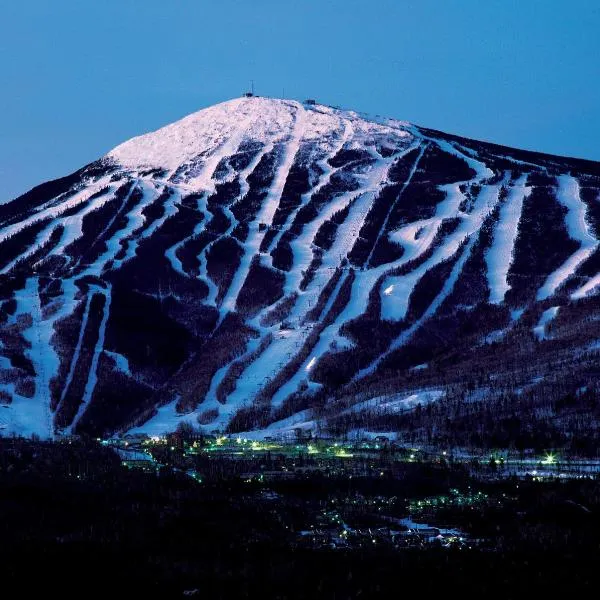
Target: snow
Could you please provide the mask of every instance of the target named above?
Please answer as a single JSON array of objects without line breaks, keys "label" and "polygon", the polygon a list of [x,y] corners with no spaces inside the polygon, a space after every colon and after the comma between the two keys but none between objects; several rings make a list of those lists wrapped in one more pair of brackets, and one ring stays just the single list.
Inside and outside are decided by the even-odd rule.
[{"label": "snow", "polygon": [[543,312],[539,321],[537,325],[533,330],[539,341],[543,340],[548,339],[546,333],[546,328],[547,324],[555,318],[558,312],[559,307],[555,306],[550,308],[549,308]]},{"label": "snow", "polygon": [[[374,252],[378,245],[381,237],[384,233],[386,231],[389,219],[395,207],[401,199],[406,189],[410,183],[427,148],[427,144],[423,145],[419,144],[419,154],[416,159],[407,178],[402,187],[395,200],[391,205],[385,218],[382,226],[376,237],[375,242],[365,262],[365,265],[369,266]],[[415,149],[411,147],[405,154]]]},{"label": "snow", "polygon": [[117,370],[131,377],[132,375],[130,368],[128,359],[122,354],[104,349],[104,354],[109,357],[113,360],[114,366]]},{"label": "snow", "polygon": [[[81,235],[80,227],[83,216],[101,206],[109,197],[110,188],[103,196],[97,198],[88,206],[80,212],[68,217],[61,217],[62,213],[79,205],[83,205],[95,194],[108,186],[109,176],[101,178],[55,206],[50,203],[48,207],[40,209],[29,217],[18,222],[0,228],[0,243],[33,224],[48,218],[56,219],[54,225],[60,223],[70,230],[70,235],[63,236],[62,248],[74,240],[77,234]],[[35,243],[39,245],[41,240],[39,235]]]},{"label": "snow", "polygon": [[255,218],[249,225],[250,233],[244,245],[244,255],[222,304],[223,313],[234,309],[253,257],[257,254],[267,230],[260,231],[258,225],[262,223],[271,224],[282,194],[284,185],[300,145],[305,129],[305,112],[302,106],[298,105],[297,111],[291,125],[289,141],[285,144],[283,157],[270,187],[269,192]]},{"label": "snow", "polygon": [[277,439],[290,440],[295,439],[297,429],[301,429],[305,434],[312,433],[316,433],[318,427],[317,423],[312,417],[312,412],[309,408],[293,414],[289,417],[273,422],[263,429],[238,433],[236,436],[243,439],[254,440],[262,440],[269,436]]},{"label": "snow", "polygon": [[[10,384],[0,386],[13,396],[13,404],[0,410],[0,426],[32,432],[25,410],[43,416],[44,424],[35,431],[50,436],[49,382],[58,372],[58,357],[50,343],[56,321],[71,315],[79,304],[84,313],[60,402],[64,401],[81,352],[93,294],[104,294],[106,301],[81,404],[69,431],[77,424],[93,396],[97,383],[99,358],[103,352],[124,375],[134,377],[126,356],[104,349],[106,325],[110,314],[111,289],[91,286],[84,298],[74,280],[87,275],[103,277],[108,269],[115,270],[134,257],[141,241],[157,234],[167,219],[183,209],[179,200],[187,194],[199,194],[196,217],[203,216],[190,235],[174,242],[164,253],[174,272],[189,278],[197,275],[185,271],[176,251],[205,228],[212,218],[206,204],[217,183],[239,179],[241,193],[223,208],[230,221],[226,236],[239,224],[230,209],[249,191],[248,179],[267,152],[277,151],[278,160],[268,194],[250,225],[240,265],[219,307],[219,322],[236,307],[238,296],[256,255],[263,265],[273,267],[270,254],[299,212],[339,169],[328,163],[341,149],[360,149],[370,154],[373,161],[354,176],[359,189],[338,193],[322,206],[315,218],[301,227],[291,242],[293,268],[284,273],[284,296],[295,295],[286,329],[259,324],[271,305],[246,322],[259,333],[248,343],[241,361],[250,356],[267,337],[273,340],[246,367],[224,405],[216,400],[216,391],[231,363],[223,365],[214,375],[207,394],[192,413],[177,415],[175,395],[142,429],[156,434],[175,429],[180,421],[198,425],[198,416],[217,408],[219,416],[204,429],[223,429],[238,409],[249,405],[265,386],[296,357],[308,338],[316,340],[289,379],[271,397],[273,409],[306,384],[308,395],[320,387],[310,379],[324,354],[352,346],[353,342],[340,334],[344,324],[364,313],[374,289],[381,294],[381,318],[398,321],[405,318],[414,288],[428,270],[450,260],[456,261],[441,290],[420,318],[395,339],[388,350],[357,376],[372,373],[387,356],[407,342],[416,330],[434,315],[453,290],[487,217],[498,205],[501,186],[507,185],[510,192],[502,204],[490,247],[485,256],[491,304],[502,304],[509,286],[507,281],[524,200],[530,192],[525,174],[509,186],[508,175],[498,184],[488,183],[493,173],[473,151],[427,135],[409,124],[387,119],[365,120],[361,114],[320,105],[306,106],[294,101],[255,97],[232,100],[200,111],[166,127],[123,143],[107,155],[119,170],[40,206],[28,219],[0,228],[0,241],[47,216],[53,219],[19,258],[26,258],[47,242],[56,226],[64,226],[62,238],[50,255],[64,254],[65,247],[81,237],[83,217],[114,197],[116,187],[130,182],[131,188],[96,240],[103,239],[107,249],[90,265],[70,264],[72,274],[64,277],[62,293],[42,314],[35,277],[28,279],[25,289],[18,292],[15,318],[30,314],[34,323],[26,332],[36,373],[36,399],[19,398]],[[470,180],[439,186],[444,195],[431,218],[408,223],[389,233],[389,240],[403,249],[401,258],[378,267],[370,266],[373,250],[384,233],[391,214],[419,166],[419,161],[431,144],[466,161],[476,174]],[[586,207],[579,197],[579,183],[569,174],[558,178],[557,200],[566,208],[565,222],[570,236],[580,248],[550,276],[538,293],[541,300],[554,293],[599,246],[586,221]],[[387,185],[390,166],[417,148],[418,154],[396,200],[391,202],[363,269],[352,269],[342,262],[351,250],[382,187]],[[259,222],[271,225],[293,164],[307,165],[311,171],[311,189],[304,193],[273,238],[266,253],[258,253],[267,230],[259,231]],[[338,227],[330,249],[322,253],[322,263],[304,291],[299,285],[315,254],[314,238],[319,228],[339,210],[348,208],[348,216]],[[352,408],[360,411],[375,403],[386,411],[407,410],[424,401],[420,391],[373,399]],[[249,141],[257,151],[250,164],[238,174],[230,166],[217,176],[217,167]],[[354,277],[349,300],[335,320],[322,330],[319,323],[330,311],[349,277]],[[315,324],[305,318],[338,268],[343,271]],[[206,303],[216,306],[218,288],[205,271],[209,243],[199,255],[199,277],[210,286]],[[310,414],[298,414],[274,425],[276,431],[290,432],[293,427],[317,427]],[[142,211],[167,191],[163,217],[149,222]],[[431,249],[444,219],[459,217],[459,226]],[[558,308],[546,310],[534,330],[539,339],[546,339],[545,330]],[[481,187],[467,213],[459,209],[466,196],[460,188]],[[406,275],[392,275],[397,269],[427,253],[430,257]],[[573,298],[585,297],[600,284],[600,274],[573,293]],[[135,190],[142,192],[139,202],[124,215],[125,208]],[[152,167],[163,169],[160,179],[142,171]],[[111,227],[122,219],[125,224],[104,241]],[[384,159],[375,150],[383,145],[393,153]],[[487,342],[500,338],[507,330],[490,333]],[[63,211],[80,208],[78,213],[65,217]],[[103,194],[87,205],[91,195],[103,190]],[[0,357],[0,369],[12,367]],[[426,398],[439,399],[436,389]],[[122,251],[125,258],[114,259]]]},{"label": "snow", "polygon": [[524,308],[519,308],[521,309],[515,309],[511,310],[511,320],[514,321],[518,321],[524,312]]},{"label": "snow", "polygon": [[[351,205],[348,217],[338,228],[336,238],[330,250],[324,253],[322,265],[305,291],[300,293],[288,319],[294,328],[283,334],[278,331],[273,342],[253,363],[249,365],[238,380],[236,390],[228,397],[228,402],[241,406],[246,399],[255,397],[270,376],[285,366],[301,347],[315,324],[308,323],[301,327],[309,310],[314,306],[321,291],[339,264],[339,260],[350,251],[376,196],[395,157],[384,159],[374,157],[374,165],[365,174],[358,176],[363,180],[360,191],[344,193],[325,206],[314,220],[305,225],[301,233],[291,244],[294,268],[285,274],[284,294],[298,293],[303,271],[307,269],[313,257],[311,244],[320,226],[337,211]],[[326,137],[324,151],[328,154],[320,161],[325,170],[311,191],[303,197],[302,203],[306,202],[312,194],[328,182],[334,170],[326,161],[337,153],[343,144],[364,144],[364,131],[355,120],[345,127],[340,127],[339,115],[334,123],[336,135]],[[295,374],[275,395],[272,400],[273,406],[277,406],[306,379],[306,374],[312,367],[308,358],[298,369]],[[335,337],[343,321],[339,319],[321,336],[321,340],[314,353],[317,359],[327,350],[331,341]],[[402,154],[406,154],[413,138],[405,136],[394,137],[396,146]],[[275,332],[275,327],[266,328],[259,325],[265,310],[250,322],[263,336]],[[252,254],[248,253],[245,266],[243,262],[238,272],[240,284],[244,281]],[[233,283],[221,307],[232,307],[236,287]],[[343,277],[327,302],[323,315],[331,307],[343,282]],[[257,239],[248,243],[257,250],[263,237],[257,235]],[[306,112],[303,136],[307,136],[306,121],[311,121],[311,112]],[[250,228],[257,232],[257,223],[266,221],[258,217]],[[278,182],[276,188],[276,197],[280,197]],[[214,399],[208,397],[209,406]],[[268,261],[270,257],[262,257]]]},{"label": "snow", "polygon": [[6,391],[10,391],[12,398],[12,403],[6,407],[0,407],[0,422],[3,434],[13,434],[28,436],[34,434],[44,438],[52,437],[52,422],[50,410],[49,384],[53,370],[57,363],[57,358],[53,351],[47,351],[52,331],[41,320],[41,308],[37,292],[38,286],[38,277],[29,277],[26,282],[25,288],[16,294],[17,306],[15,313],[15,318],[21,315],[30,315],[32,319],[32,325],[22,333],[31,346],[25,353],[32,362],[36,373],[35,384],[35,394],[33,398],[26,398],[18,395],[12,386],[1,386]]},{"label": "snow", "polygon": [[557,200],[568,210],[565,219],[567,231],[571,239],[580,243],[580,248],[574,253],[555,271],[548,276],[543,286],[538,290],[537,299],[543,300],[553,295],[556,291],[568,278],[574,274],[579,267],[598,247],[598,241],[591,232],[587,219],[587,207],[580,197],[580,187],[578,181],[570,175],[562,175],[558,177],[559,184],[556,195]]},{"label": "snow", "polygon": [[99,329],[98,339],[96,343],[88,378],[81,403],[69,429],[73,431],[88,405],[92,397],[97,381],[97,371],[99,359],[104,346],[106,327],[110,311],[111,297],[111,288],[104,290],[90,287],[88,294],[89,298],[93,296],[94,292],[103,293],[105,297],[102,320]]},{"label": "snow", "polygon": [[600,286],[600,273],[589,279],[588,282],[572,293],[571,298],[575,300],[581,299],[589,296],[593,292]]},{"label": "snow", "polygon": [[50,240],[53,232],[56,228],[56,222],[51,222],[48,226],[43,229],[37,236],[33,244],[27,248],[27,250],[18,256],[4,267],[0,272],[0,275],[4,275],[10,272],[18,262],[27,258],[36,252]]},{"label": "snow", "polygon": [[[304,293],[299,298],[290,316],[291,320],[297,319],[300,323],[310,308],[310,303],[314,301],[329,279],[331,271],[338,265],[341,257],[345,257],[349,253],[364,222],[380,187],[386,179],[392,161],[388,159],[379,159],[372,168],[367,178],[367,185],[360,189],[367,190],[355,196],[347,218],[338,228],[334,243],[328,251],[323,255],[321,268],[316,274]],[[321,333],[319,341],[313,351],[318,357],[322,356],[329,348],[332,341],[338,337],[340,327],[344,322],[340,315],[334,323]],[[280,406],[288,395],[294,392],[304,380],[304,371],[309,370],[305,367],[297,370],[294,376],[279,389],[272,399],[273,406]],[[335,291],[337,296],[342,284],[341,280]],[[347,272],[344,277],[349,277]]]},{"label": "snow", "polygon": [[[471,245],[486,216],[492,211],[497,203],[501,184],[484,186],[476,199],[471,213],[463,215],[461,223],[455,232],[445,237],[443,242],[424,263],[406,275],[389,277],[384,281],[385,293],[381,296],[382,318],[396,321],[404,319],[408,309],[410,297],[417,283],[429,269],[453,257],[467,238],[471,238],[469,244]],[[446,194],[445,199],[437,205],[435,216],[430,219],[408,224],[393,234],[392,239],[402,244],[406,250],[399,264],[403,264],[421,255],[432,243],[438,230],[444,219],[457,215],[459,207],[465,196],[460,189],[461,183],[439,186]],[[488,176],[487,170],[479,167],[477,176],[470,183],[481,183],[483,177]]]},{"label": "snow", "polygon": [[175,431],[179,423],[183,422],[188,423],[196,427],[198,426],[196,413],[178,414],[175,408],[179,398],[175,397],[171,402],[157,408],[157,413],[142,425],[128,430],[128,434],[144,433],[150,436],[160,436],[166,433]]},{"label": "snow", "polygon": [[[300,204],[290,213],[283,227],[278,231],[270,245],[268,252],[270,255],[271,250],[276,247],[285,231],[287,230],[296,217],[298,213],[322,187],[329,183],[333,174],[337,172],[340,168],[334,168],[328,163],[328,159],[333,158],[352,138],[355,132],[352,122],[339,118],[337,124],[337,128],[332,128],[326,137],[327,143],[323,157],[317,161],[317,165],[322,173],[317,183],[307,192],[301,196]],[[324,143],[320,143],[322,153]]]},{"label": "snow", "polygon": [[507,279],[513,257],[514,246],[518,235],[518,228],[522,212],[523,202],[530,192],[532,188],[526,187],[527,175],[522,175],[511,188],[505,202],[500,209],[499,222],[495,229],[492,244],[485,256],[490,294],[489,300],[491,304],[501,304],[504,300],[506,293],[510,288]]},{"label": "snow", "polygon": [[437,401],[446,395],[443,390],[425,390],[413,393],[409,395],[403,394],[397,394],[377,397],[372,399],[355,404],[343,412],[346,413],[356,413],[364,411],[369,411],[381,414],[386,413],[397,413],[415,409],[419,405],[423,406]]},{"label": "snow", "polygon": [[89,311],[93,295],[91,292],[87,297],[77,342],[71,361],[71,362],[67,377],[65,382],[56,411],[60,410],[69,388],[72,382],[76,366],[80,355],[85,332],[89,316]]},{"label": "snow", "polygon": [[[245,137],[255,140],[266,140],[291,127],[294,111],[306,109],[301,103],[289,100],[272,99],[263,97],[233,99],[201,110],[156,131],[128,140],[108,153],[107,157],[130,169],[159,168],[174,170],[181,165],[204,157],[207,149],[219,148],[240,133]],[[320,141],[331,128],[331,124],[340,113],[347,120],[356,121],[359,132],[364,136],[379,136],[384,138],[393,132],[395,136],[410,136],[404,123],[392,120],[377,122],[364,120],[354,112],[338,110],[318,105],[306,111],[309,116],[304,135],[304,139]]]},{"label": "snow", "polygon": [[[159,183],[163,188],[163,193],[170,189],[171,192],[169,197],[164,204],[164,215],[155,220],[134,237],[132,227],[134,223],[139,224],[139,227],[143,227],[146,223],[146,217],[141,212],[148,203],[140,204],[129,214],[129,220],[127,228],[122,232],[121,239],[126,239],[126,251],[125,255],[122,259],[114,260],[112,268],[117,269],[135,256],[139,244],[141,240],[151,237],[153,233],[159,229],[169,217],[174,216],[177,212],[177,202],[180,198],[180,193],[176,191],[175,186]],[[158,190],[154,188],[152,200],[159,196]],[[146,192],[148,188],[144,188],[144,200],[148,196]]]}]

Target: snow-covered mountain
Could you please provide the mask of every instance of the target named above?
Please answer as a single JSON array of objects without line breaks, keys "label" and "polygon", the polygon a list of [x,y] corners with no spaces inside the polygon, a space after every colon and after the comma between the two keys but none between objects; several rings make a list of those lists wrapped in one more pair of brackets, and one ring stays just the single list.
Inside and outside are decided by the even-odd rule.
[{"label": "snow-covered mountain", "polygon": [[49,182],[0,207],[0,433],[113,432],[138,426],[150,432],[172,429],[183,420],[212,429],[246,430],[280,422],[291,423],[361,414],[360,407],[389,406],[413,410],[420,393],[446,404],[528,397],[535,408],[547,394],[586,394],[597,385],[596,359],[600,346],[600,164],[516,150],[452,136],[391,119],[380,119],[317,104],[254,97],[237,99],[202,110],[155,132],[128,140],[98,161],[65,178]]}]

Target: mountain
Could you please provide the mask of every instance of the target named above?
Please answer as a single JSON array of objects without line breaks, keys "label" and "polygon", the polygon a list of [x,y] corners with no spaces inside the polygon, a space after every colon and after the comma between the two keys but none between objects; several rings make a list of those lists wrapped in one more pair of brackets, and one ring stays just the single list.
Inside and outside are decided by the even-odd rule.
[{"label": "mountain", "polygon": [[0,209],[0,433],[87,433],[98,435],[138,428],[156,433],[188,421],[209,430],[244,431],[259,428],[327,427],[341,433],[358,427],[403,432],[405,439],[461,443],[525,443],[530,434],[575,440],[598,435],[598,354],[600,350],[600,163],[517,150],[458,137],[391,119],[375,118],[314,103],[251,97],[232,100],[200,111],[155,132],[131,139],[72,175],[40,185]]}]

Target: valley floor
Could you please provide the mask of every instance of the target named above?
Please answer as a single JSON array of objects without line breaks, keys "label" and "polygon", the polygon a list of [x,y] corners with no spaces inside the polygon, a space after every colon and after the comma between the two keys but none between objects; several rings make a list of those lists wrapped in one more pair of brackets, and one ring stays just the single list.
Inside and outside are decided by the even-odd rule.
[{"label": "valley floor", "polygon": [[372,598],[396,596],[399,589],[417,591],[419,597],[432,597],[453,589],[470,596],[515,598],[533,594],[548,597],[591,592],[599,584],[600,482],[597,463],[588,460],[588,469],[563,477],[567,457],[551,455],[526,460],[528,473],[511,472],[509,459],[499,455],[477,463],[471,457],[440,453],[427,455],[392,447],[382,439],[352,447],[339,442],[300,441],[283,447],[271,442],[203,438],[191,439],[173,435],[166,438],[101,443],[74,438],[52,443],[0,437],[0,520],[2,585],[10,597],[125,597],[298,598]]}]

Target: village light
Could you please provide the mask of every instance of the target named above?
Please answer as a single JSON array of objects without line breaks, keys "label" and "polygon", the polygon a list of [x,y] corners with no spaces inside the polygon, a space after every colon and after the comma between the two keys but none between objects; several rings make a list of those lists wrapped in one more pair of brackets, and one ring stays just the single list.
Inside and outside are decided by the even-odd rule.
[{"label": "village light", "polygon": [[545,457],[542,462],[544,464],[551,465],[555,463],[556,459],[555,455],[551,453],[547,453]]}]

